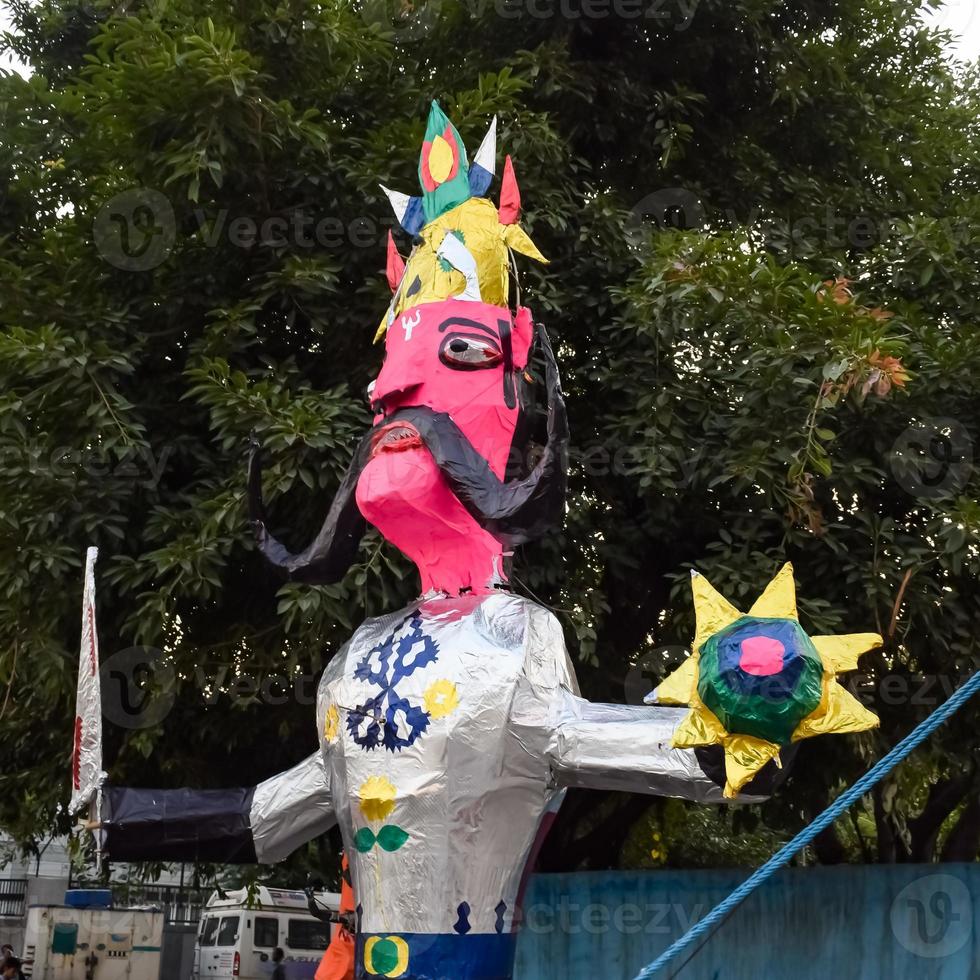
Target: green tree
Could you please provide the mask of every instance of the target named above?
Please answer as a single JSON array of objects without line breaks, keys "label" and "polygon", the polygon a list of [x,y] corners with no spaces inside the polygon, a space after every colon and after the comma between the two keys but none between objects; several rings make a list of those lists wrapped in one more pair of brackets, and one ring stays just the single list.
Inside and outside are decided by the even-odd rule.
[{"label": "green tree", "polygon": [[[406,562],[375,536],[365,540],[359,565],[335,588],[281,586],[255,555],[244,515],[244,453],[252,429],[267,447],[275,523],[294,546],[312,535],[367,417],[362,391],[379,366],[370,338],[388,297],[382,273],[390,214],[377,182],[411,191],[428,99],[440,97],[472,149],[496,112],[528,206],[527,227],[552,264],[523,273],[524,294],[557,339],[575,440],[567,527],[518,555],[515,585],[559,610],[589,697],[621,701],[630,671],[663,676],[693,632],[686,571],[695,565],[735,602],[749,602],[786,558],[796,563],[804,626],[817,633],[881,628],[886,647],[867,658],[865,695],[883,719],[880,733],[805,744],[788,784],[760,813],[768,828],[744,859],[798,829],[977,665],[980,395],[978,299],[980,155],[977,76],[952,68],[912,2],[739,0],[651,6],[658,17],[633,18],[625,5],[589,8],[434,0],[406,14],[373,2],[13,0],[17,31],[6,43],[34,67],[31,78],[0,77],[0,459],[0,824],[24,843],[64,827],[82,553],[99,544],[102,656],[142,643],[160,649],[176,677],[172,710],[136,731],[106,724],[113,780],[139,785],[250,785],[314,749],[313,707],[292,692],[297,675],[317,672],[364,616],[410,598],[415,583]],[[973,715],[965,710],[869,801],[865,817],[840,823],[814,850],[821,861],[975,858],[980,842],[980,788]],[[698,840],[670,853],[678,806],[636,797],[573,793],[544,857],[546,867],[615,866],[637,821],[665,827],[666,860],[694,861]],[[717,837],[737,828],[727,812],[692,823],[720,855]],[[289,691],[277,707],[240,678],[281,679]]]}]

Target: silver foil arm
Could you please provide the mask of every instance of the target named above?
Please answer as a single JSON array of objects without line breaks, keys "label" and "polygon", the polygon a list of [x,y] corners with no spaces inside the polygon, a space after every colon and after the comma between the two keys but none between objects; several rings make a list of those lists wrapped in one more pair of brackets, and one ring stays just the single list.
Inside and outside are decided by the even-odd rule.
[{"label": "silver foil arm", "polygon": [[[627,791],[687,799],[701,803],[734,802],[723,798],[722,788],[704,772],[695,751],[671,746],[673,732],[687,714],[687,708],[635,706],[591,703],[562,688],[558,693],[557,714],[550,749],[552,772],[559,786]],[[738,802],[756,802],[764,797],[741,795]]]},{"label": "silver foil arm", "polygon": [[140,789],[107,785],[104,789],[106,812],[99,829],[105,833],[107,850],[113,861],[175,861],[247,864],[277,862],[306,842],[324,832],[336,822],[321,753],[316,753],[296,766],[253,787],[199,790],[189,789]]},{"label": "silver foil arm", "polygon": [[318,751],[298,765],[259,784],[255,789],[250,810],[249,819],[257,862],[270,865],[282,860],[294,850],[328,830],[337,822],[322,754]]}]

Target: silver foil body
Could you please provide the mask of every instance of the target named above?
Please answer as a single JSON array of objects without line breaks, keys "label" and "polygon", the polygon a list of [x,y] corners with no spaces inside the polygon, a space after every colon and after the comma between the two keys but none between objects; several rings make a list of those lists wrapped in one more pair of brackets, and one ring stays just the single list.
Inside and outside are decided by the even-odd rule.
[{"label": "silver foil body", "polygon": [[511,932],[526,862],[546,812],[555,810],[565,786],[630,790],[718,803],[722,792],[702,771],[693,752],[671,748],[670,735],[685,713],[683,709],[590,704],[580,698],[559,622],[549,611],[522,597],[500,592],[489,596],[424,599],[395,613],[366,622],[326,668],[317,697],[323,770],[308,761],[257,789],[252,817],[260,860],[274,860],[335,818],[341,826],[364,933],[496,933]]}]

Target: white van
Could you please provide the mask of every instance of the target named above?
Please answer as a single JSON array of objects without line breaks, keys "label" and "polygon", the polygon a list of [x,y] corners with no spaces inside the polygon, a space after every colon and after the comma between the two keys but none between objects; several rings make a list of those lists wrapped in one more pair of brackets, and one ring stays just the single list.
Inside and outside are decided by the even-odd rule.
[{"label": "white van", "polygon": [[[272,957],[275,947],[283,948],[285,956],[284,963],[288,980],[305,980],[313,977],[336,927],[315,918],[309,913],[307,897],[303,891],[272,888],[261,886],[255,890],[250,903],[247,889],[212,894],[202,915],[195,948],[193,980],[267,980],[274,968]],[[321,892],[316,894],[318,905],[332,911],[339,910],[340,895],[336,893]]]}]

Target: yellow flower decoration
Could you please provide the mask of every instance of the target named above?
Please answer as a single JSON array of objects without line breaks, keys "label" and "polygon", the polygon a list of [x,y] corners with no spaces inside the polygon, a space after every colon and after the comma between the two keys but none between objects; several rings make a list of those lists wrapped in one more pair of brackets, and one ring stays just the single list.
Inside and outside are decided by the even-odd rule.
[{"label": "yellow flower decoration", "polygon": [[333,743],[337,740],[340,728],[340,719],[339,712],[335,704],[331,704],[327,710],[324,729],[324,736],[328,742]]},{"label": "yellow flower decoration", "polygon": [[360,801],[360,807],[367,820],[374,821],[383,821],[390,815],[394,808],[397,795],[396,787],[384,776],[370,776],[361,786],[359,791]]},{"label": "yellow flower decoration", "polygon": [[424,695],[424,703],[426,712],[434,719],[439,719],[447,716],[457,709],[460,703],[455,683],[444,679],[435,682],[429,686]]}]

